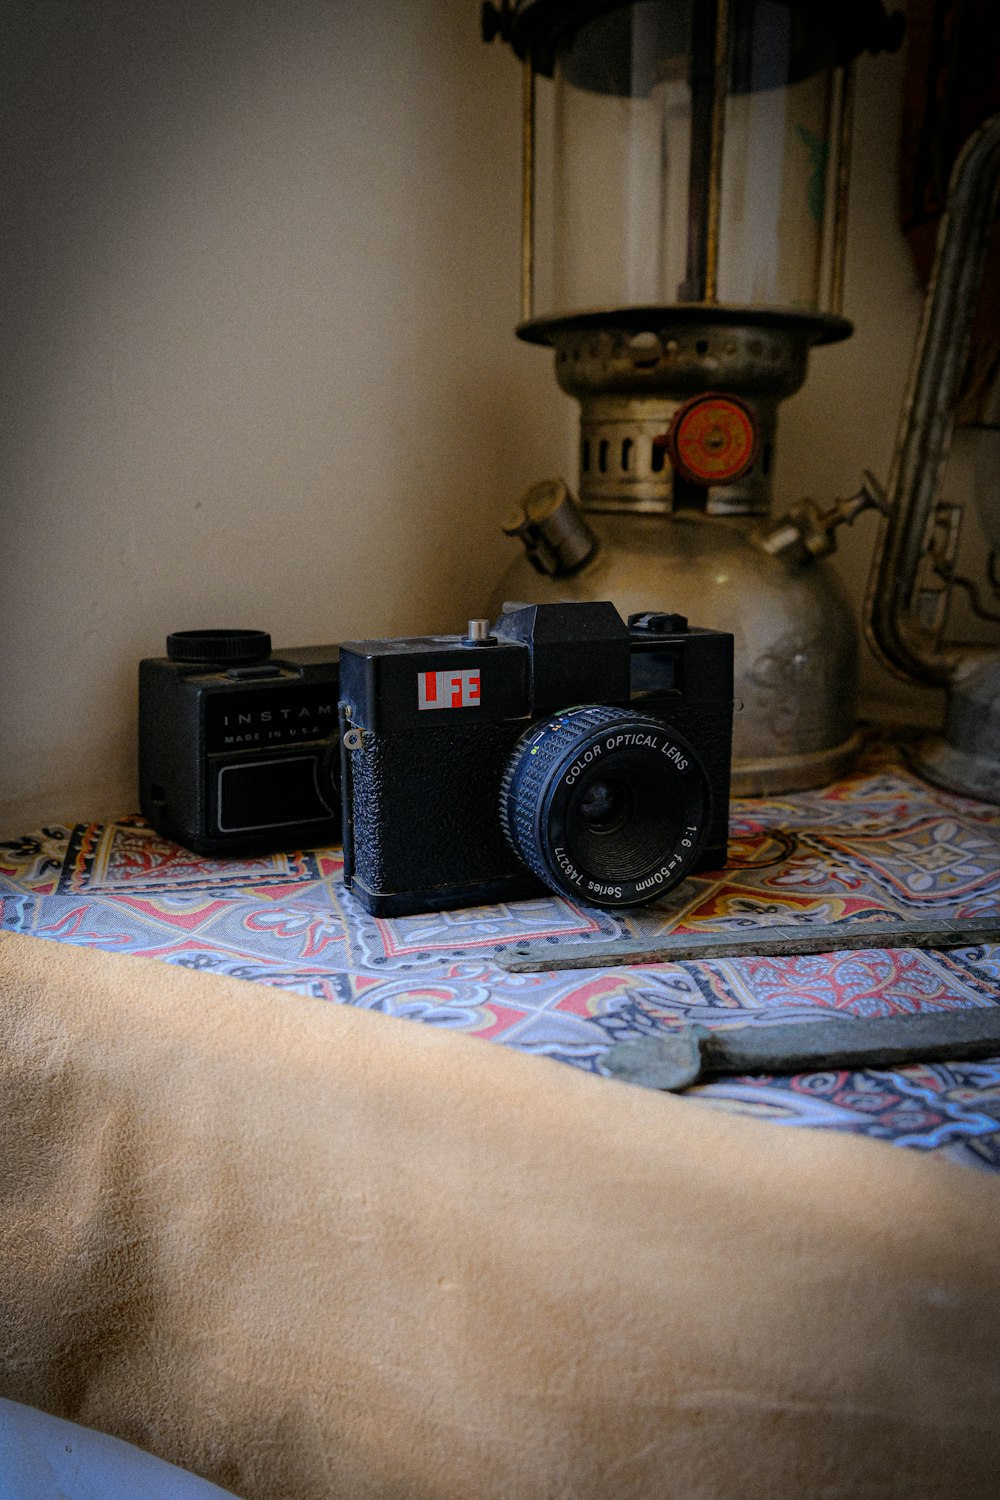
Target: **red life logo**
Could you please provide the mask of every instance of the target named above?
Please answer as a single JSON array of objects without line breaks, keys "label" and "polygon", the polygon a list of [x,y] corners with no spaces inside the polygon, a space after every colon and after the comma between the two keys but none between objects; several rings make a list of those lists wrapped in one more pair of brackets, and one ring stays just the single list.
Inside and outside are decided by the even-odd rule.
[{"label": "red life logo", "polygon": [[418,709],[447,709],[480,706],[480,672],[474,668],[465,670],[418,672]]}]

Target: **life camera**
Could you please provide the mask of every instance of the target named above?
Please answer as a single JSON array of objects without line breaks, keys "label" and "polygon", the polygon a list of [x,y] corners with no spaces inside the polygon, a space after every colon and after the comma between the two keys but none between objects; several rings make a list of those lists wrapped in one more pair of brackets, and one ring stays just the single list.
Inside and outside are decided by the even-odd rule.
[{"label": "life camera", "polygon": [[509,605],[496,623],[472,621],[468,634],[347,642],[340,650],[340,715],[345,883],[368,912],[387,916],[537,896],[545,888],[584,903],[614,909],[653,901],[694,871],[724,865],[727,847],[733,696],[733,637],[727,633],[690,626],[683,616],[659,613],[632,614],[627,625],[610,602]]}]

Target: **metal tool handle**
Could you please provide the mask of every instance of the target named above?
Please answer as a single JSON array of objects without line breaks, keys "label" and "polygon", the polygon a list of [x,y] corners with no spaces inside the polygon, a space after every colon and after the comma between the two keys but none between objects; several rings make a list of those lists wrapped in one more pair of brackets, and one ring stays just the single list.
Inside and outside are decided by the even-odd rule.
[{"label": "metal tool handle", "polygon": [[702,1047],[703,1071],[754,1073],[776,1071],[790,1073],[848,1067],[885,1066],[931,1058],[940,1060],[991,1055],[1000,1051],[1000,1006],[986,1008],[873,1018],[846,1016],[807,1022],[745,1026],[712,1033]]},{"label": "metal tool handle", "polygon": [[855,1067],[874,1068],[924,1061],[1000,1056],[1000,1005],[880,1018],[835,1017],[794,1023],[748,1025],[712,1031],[698,1025],[685,1025],[655,1036],[624,1042],[610,1049],[601,1062],[606,1071],[626,1081],[661,1090],[678,1091],[713,1074],[789,1074]]},{"label": "metal tool handle", "polygon": [[496,964],[512,972],[521,973],[555,970],[714,959],[723,957],[812,954],[846,950],[900,948],[951,948],[1000,942],[1000,920],[995,917],[976,919],[875,920],[862,922],[806,923],[794,926],[756,926],[750,929],[667,934],[658,944],[629,939],[596,944],[521,944],[496,954]]}]

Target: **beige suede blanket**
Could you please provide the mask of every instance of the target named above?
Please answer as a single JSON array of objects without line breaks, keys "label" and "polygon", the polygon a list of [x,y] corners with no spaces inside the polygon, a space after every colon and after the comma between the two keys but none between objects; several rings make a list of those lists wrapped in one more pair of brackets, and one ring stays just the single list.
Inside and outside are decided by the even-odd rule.
[{"label": "beige suede blanket", "polygon": [[0,1393],[123,1437],[255,1500],[493,1500],[665,1500],[995,1499],[1000,1491],[998,1234],[1000,1185],[987,1176],[899,1148],[729,1116],[688,1098],[662,1096],[425,1026],[157,963],[0,934],[2,1142]]}]

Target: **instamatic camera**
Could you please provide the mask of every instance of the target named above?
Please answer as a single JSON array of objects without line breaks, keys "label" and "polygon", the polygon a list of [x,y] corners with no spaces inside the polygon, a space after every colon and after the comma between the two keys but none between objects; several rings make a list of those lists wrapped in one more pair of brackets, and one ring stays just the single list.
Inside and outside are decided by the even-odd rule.
[{"label": "instamatic camera", "polygon": [[468,635],[351,642],[340,649],[345,881],[358,900],[375,915],[394,915],[537,896],[543,887],[592,905],[615,908],[653,901],[694,870],[721,866],[726,858],[733,696],[733,637],[668,614],[635,615],[626,626],[610,602],[509,606],[491,630],[488,621],[471,621]]},{"label": "instamatic camera", "polygon": [[272,654],[270,636],[257,630],[179,632],[167,637],[167,657],[142,660],[139,671],[139,775],[141,810],[155,829],[197,853],[224,854],[319,846],[340,841],[339,757],[337,728],[338,646],[292,648]]}]

